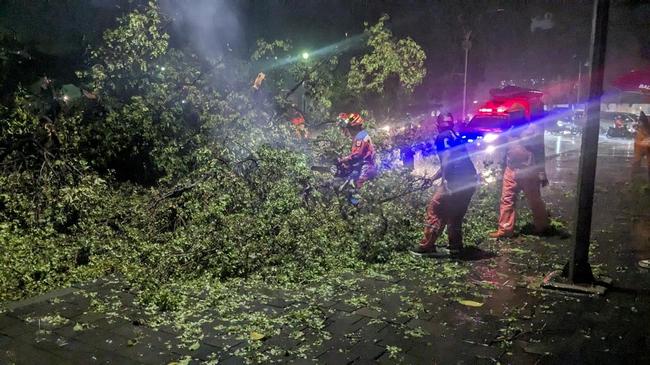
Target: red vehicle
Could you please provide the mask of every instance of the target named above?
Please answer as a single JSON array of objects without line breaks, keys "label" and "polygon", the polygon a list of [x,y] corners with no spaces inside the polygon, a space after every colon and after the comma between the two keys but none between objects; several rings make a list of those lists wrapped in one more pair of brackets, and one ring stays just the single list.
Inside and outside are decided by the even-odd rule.
[{"label": "red vehicle", "polygon": [[481,106],[474,117],[466,125],[461,132],[461,137],[473,145],[471,149],[475,161],[481,161],[478,165],[485,181],[490,182],[496,180],[488,167],[499,161],[503,152],[499,147],[502,141],[499,136],[513,127],[522,126],[543,116],[544,110],[544,105],[541,99],[544,94],[540,91],[512,86],[508,86],[503,88],[490,90],[491,99]]},{"label": "red vehicle", "polygon": [[544,105],[541,99],[544,94],[540,91],[512,86],[508,86],[501,89],[492,89],[490,92],[492,98],[479,108],[477,113],[465,127],[463,134],[466,138],[475,140],[482,138],[489,134],[498,134],[505,131],[514,126],[520,125],[535,119],[543,114]]}]

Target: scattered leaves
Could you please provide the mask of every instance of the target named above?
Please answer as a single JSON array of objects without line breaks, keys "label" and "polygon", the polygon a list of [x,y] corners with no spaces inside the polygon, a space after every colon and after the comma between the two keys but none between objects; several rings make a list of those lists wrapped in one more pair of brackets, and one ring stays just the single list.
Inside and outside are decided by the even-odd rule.
[{"label": "scattered leaves", "polygon": [[471,307],[481,307],[485,304],[483,303],[471,300],[459,300],[458,302],[463,305]]}]

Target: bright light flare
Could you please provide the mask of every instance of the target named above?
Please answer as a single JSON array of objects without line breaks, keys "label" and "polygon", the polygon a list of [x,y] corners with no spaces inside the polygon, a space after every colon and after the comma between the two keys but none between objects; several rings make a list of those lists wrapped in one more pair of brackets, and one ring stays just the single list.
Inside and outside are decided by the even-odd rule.
[{"label": "bright light flare", "polygon": [[480,173],[482,181],[487,184],[491,184],[496,182],[496,178],[491,170],[484,170]]},{"label": "bright light flare", "polygon": [[267,71],[300,61],[304,59],[305,55],[309,58],[314,57],[328,57],[332,54],[338,54],[342,52],[365,47],[365,42],[364,33],[354,35],[351,34],[337,42],[318,49],[312,50],[309,52],[298,53],[288,57],[281,57],[278,59],[274,58],[275,61],[263,67],[262,71]]},{"label": "bright light flare", "polygon": [[310,56],[308,52],[303,52],[302,54],[302,58],[305,60],[309,59]]},{"label": "bright light flare", "polygon": [[493,142],[497,140],[498,136],[497,134],[489,133],[483,137],[483,138],[485,142],[489,143]]},{"label": "bright light flare", "polygon": [[493,153],[496,149],[496,147],[491,145],[486,147],[486,152],[489,154]]},{"label": "bright light flare", "polygon": [[383,127],[380,129],[387,133],[389,133],[391,128],[390,129],[390,125],[389,127],[388,125]]}]

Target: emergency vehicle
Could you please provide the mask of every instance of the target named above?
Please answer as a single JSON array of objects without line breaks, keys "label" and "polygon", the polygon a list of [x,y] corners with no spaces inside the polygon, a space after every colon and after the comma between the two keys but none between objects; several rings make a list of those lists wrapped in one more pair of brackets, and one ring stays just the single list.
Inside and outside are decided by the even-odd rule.
[{"label": "emergency vehicle", "polygon": [[465,139],[478,169],[486,182],[490,183],[495,180],[492,167],[502,161],[504,152],[500,147],[504,141],[501,135],[514,127],[519,127],[538,120],[544,115],[544,105],[542,101],[543,92],[514,86],[507,86],[503,88],[490,90],[491,99],[481,105],[474,116],[463,128],[460,132],[461,138]]},{"label": "emergency vehicle", "polygon": [[494,89],[490,90],[491,99],[484,104],[478,109],[477,113],[464,128],[461,133],[464,138],[474,141],[481,140],[488,142],[494,141],[499,134],[508,130],[512,127],[516,127],[537,119],[543,115],[544,107],[542,100],[543,93],[537,90],[521,88],[514,86],[507,86],[500,89]]}]

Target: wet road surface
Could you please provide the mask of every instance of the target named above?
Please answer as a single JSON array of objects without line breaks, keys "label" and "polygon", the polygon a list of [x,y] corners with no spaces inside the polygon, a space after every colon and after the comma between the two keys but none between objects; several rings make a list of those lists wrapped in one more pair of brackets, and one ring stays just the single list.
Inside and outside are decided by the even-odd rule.
[{"label": "wet road surface", "polygon": [[[242,364],[254,357],[261,363],[332,364],[566,364],[650,364],[650,272],[635,265],[640,258],[650,257],[650,193],[645,174],[633,177],[630,170],[631,141],[602,139],[599,147],[591,261],[595,274],[612,277],[614,286],[603,296],[587,296],[548,291],[535,285],[548,273],[561,268],[568,259],[572,242],[571,238],[520,236],[504,241],[479,241],[479,250],[493,254],[477,260],[415,260],[407,254],[400,254],[404,267],[397,266],[380,275],[357,271],[343,277],[323,278],[319,288],[304,288],[302,292],[265,288],[228,288],[228,293],[247,292],[249,297],[228,321],[246,321],[246,314],[258,319],[281,315],[302,316],[309,309],[308,323],[314,323],[314,327],[304,326],[293,332],[280,331],[257,341],[224,331],[224,313],[220,312],[217,303],[205,303],[201,293],[195,293],[196,309],[192,315],[204,331],[189,344],[182,340],[183,329],[172,325],[149,326],[147,316],[134,300],[135,296],[119,279],[103,280],[57,291],[13,305],[8,313],[0,313],[0,363],[38,364],[165,364],[184,359],[185,363],[203,363],[213,359],[225,364]],[[551,185],[542,191],[552,216],[572,226],[580,140],[546,135],[547,170]],[[436,169],[430,161],[418,161],[415,166]],[[102,310],[92,302],[105,303]]]}]

